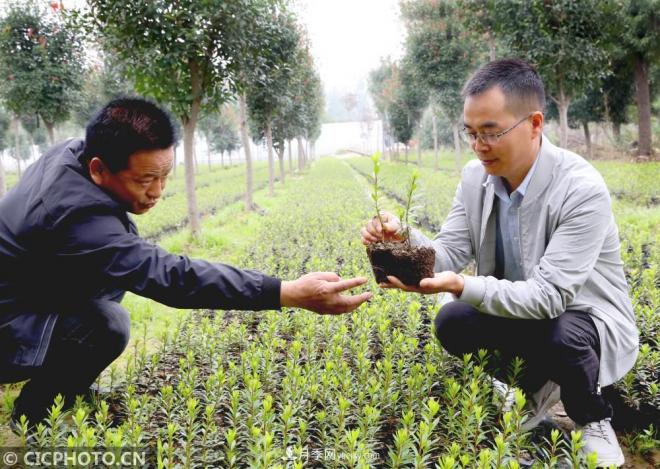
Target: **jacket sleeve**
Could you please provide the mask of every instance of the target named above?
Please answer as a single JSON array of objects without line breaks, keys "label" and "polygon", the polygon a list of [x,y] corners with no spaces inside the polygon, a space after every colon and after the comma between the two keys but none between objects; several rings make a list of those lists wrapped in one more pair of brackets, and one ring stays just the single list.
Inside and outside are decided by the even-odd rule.
[{"label": "jacket sleeve", "polygon": [[411,243],[416,246],[426,246],[433,247],[436,253],[435,266],[434,268],[436,272],[448,271],[461,272],[473,258],[474,251],[469,230],[468,222],[463,199],[461,181],[457,188],[451,209],[440,231],[433,240],[429,240],[423,233],[415,229],[411,230]]},{"label": "jacket sleeve", "polygon": [[588,279],[597,261],[612,218],[610,197],[604,185],[593,184],[574,190],[565,200],[559,223],[550,239],[543,256],[534,268],[531,277],[524,281],[499,280],[493,277],[465,277],[465,286],[459,300],[472,304],[483,312],[499,316],[526,319],[542,319],[553,318],[563,313],[575,298],[578,292]]},{"label": "jacket sleeve", "polygon": [[[96,282],[147,297],[172,307],[185,308],[206,308],[259,310],[280,308],[280,280],[253,270],[242,270],[228,265],[209,262],[172,254],[127,231],[120,219],[113,215],[94,214],[86,216],[79,216],[64,223],[53,234],[56,241],[55,255],[58,264],[68,272],[83,272]],[[84,283],[86,278],[79,278]]]}]

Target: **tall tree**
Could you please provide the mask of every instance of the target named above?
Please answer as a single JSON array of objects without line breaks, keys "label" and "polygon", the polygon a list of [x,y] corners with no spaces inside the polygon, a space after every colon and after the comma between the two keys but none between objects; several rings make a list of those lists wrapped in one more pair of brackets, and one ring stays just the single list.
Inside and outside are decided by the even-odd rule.
[{"label": "tall tree", "polygon": [[650,84],[651,68],[660,58],[660,0],[627,0],[624,8],[618,10],[620,23],[624,26],[623,34],[615,39],[624,49],[624,55],[632,66],[635,80],[635,96],[638,112],[638,156],[648,156],[652,154],[651,108],[652,96]]},{"label": "tall tree", "polygon": [[406,41],[406,59],[416,71],[415,75],[426,88],[433,103],[438,105],[452,124],[454,139],[456,166],[458,171],[461,164],[461,150],[459,132],[462,122],[463,101],[460,93],[469,73],[475,66],[480,57],[479,49],[473,41],[473,36],[465,31],[461,22],[459,5],[457,1],[414,0],[406,0],[401,3],[401,9],[408,33]]},{"label": "tall tree", "polygon": [[[290,107],[292,88],[295,72],[295,62],[298,58],[297,49],[300,43],[300,37],[294,15],[284,10],[276,13],[269,32],[269,39],[270,47],[263,53],[263,59],[269,63],[258,80],[252,80],[247,90],[247,103],[251,119],[257,127],[257,136],[263,135],[267,146],[269,175],[269,195],[274,196],[275,167],[274,161],[273,125],[278,113]],[[283,153],[278,153],[280,161],[280,170],[283,166]]]},{"label": "tall tree", "polygon": [[0,70],[4,71],[4,75],[0,81],[0,93],[7,109],[17,116],[28,115],[38,116],[46,126],[50,142],[54,143],[54,129],[55,125],[68,119],[70,111],[78,99],[85,68],[82,40],[82,35],[57,12],[48,12],[33,0],[10,3],[5,15],[0,21]]},{"label": "tall tree", "polygon": [[215,109],[231,97],[244,66],[254,66],[258,61],[245,59],[257,56],[265,48],[258,30],[269,20],[266,9],[273,3],[266,0],[217,0],[172,2],[168,0],[88,0],[94,27],[101,32],[104,46],[119,58],[134,81],[136,90],[167,104],[182,122],[184,133],[184,155],[189,222],[193,236],[198,236],[200,228],[195,189],[194,142],[195,130],[203,106]]},{"label": "tall tree", "polygon": [[393,102],[390,108],[390,125],[396,140],[404,144],[406,159],[406,164],[408,161],[408,154],[410,142],[416,129],[417,129],[424,109],[428,100],[428,95],[419,83],[414,70],[410,64],[404,62],[403,66],[400,67],[397,75],[399,83],[397,87]]},{"label": "tall tree", "polygon": [[499,39],[503,40],[512,52],[534,64],[538,69],[546,85],[546,91],[558,107],[560,127],[560,144],[566,147],[568,131],[568,111],[571,101],[582,94],[590,83],[603,77],[607,71],[607,48],[616,5],[613,0],[583,0],[579,2],[572,0],[557,0],[550,2],[543,0],[502,0],[494,3],[490,11]]},{"label": "tall tree", "polygon": [[621,125],[628,122],[628,107],[633,101],[635,85],[634,84],[633,71],[628,62],[625,58],[614,58],[611,68],[611,73],[604,78],[603,83],[603,105],[607,119],[612,125],[615,143],[620,143],[621,137]]},{"label": "tall tree", "polygon": [[591,135],[589,124],[603,121],[606,115],[604,105],[605,103],[602,85],[601,81],[594,81],[583,94],[574,101],[569,111],[569,124],[572,126],[581,126],[583,130],[588,158],[593,158],[593,153]]},{"label": "tall tree", "polygon": [[290,125],[290,130],[295,137],[298,147],[298,170],[303,170],[307,163],[308,156],[305,151],[303,140],[312,141],[316,140],[320,134],[323,109],[323,93],[321,79],[315,68],[314,62],[310,52],[308,40],[305,35],[301,33],[301,43],[297,50],[297,56],[292,85],[289,111]]},{"label": "tall tree", "polygon": [[[232,152],[240,148],[240,138],[238,134],[238,118],[232,107],[225,105],[217,112],[205,115],[200,122],[200,129],[206,138],[210,151],[221,153],[221,158],[222,166],[224,166],[224,154]],[[209,169],[211,164],[209,154]]]},{"label": "tall tree", "polygon": [[389,117],[390,109],[394,100],[396,89],[399,83],[397,79],[398,68],[395,62],[391,61],[389,58],[381,59],[380,66],[370,72],[368,82],[368,89],[379,117],[382,123],[382,143],[383,155],[387,155],[388,142],[391,131],[389,127]]}]

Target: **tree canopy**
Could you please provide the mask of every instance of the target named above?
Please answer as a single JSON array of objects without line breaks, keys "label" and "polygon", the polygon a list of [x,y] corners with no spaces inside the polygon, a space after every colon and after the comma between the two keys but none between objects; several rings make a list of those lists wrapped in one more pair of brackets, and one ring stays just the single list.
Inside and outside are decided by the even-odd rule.
[{"label": "tree canopy", "polygon": [[85,65],[82,35],[74,28],[69,25],[58,12],[49,12],[32,0],[10,3],[5,15],[0,21],[0,68],[4,75],[0,83],[0,93],[6,108],[16,116],[33,115],[41,119],[48,130],[51,143],[54,143],[54,126],[68,119],[72,109],[79,97],[85,71]]}]

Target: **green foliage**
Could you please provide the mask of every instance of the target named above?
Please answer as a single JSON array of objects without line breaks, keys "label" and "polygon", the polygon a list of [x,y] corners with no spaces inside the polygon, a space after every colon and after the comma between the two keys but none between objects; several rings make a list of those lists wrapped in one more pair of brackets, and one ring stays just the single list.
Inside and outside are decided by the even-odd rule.
[{"label": "green foliage", "polygon": [[199,125],[200,130],[205,137],[212,151],[224,153],[238,150],[241,146],[240,138],[238,134],[238,116],[235,108],[226,105],[221,108],[220,112],[214,113],[208,113],[200,120]]},{"label": "green foliage", "polygon": [[0,21],[0,69],[4,71],[4,75],[0,81],[0,93],[7,109],[17,116],[30,115],[37,116],[49,126],[62,122],[69,117],[72,106],[77,102],[85,70],[82,41],[82,35],[58,13],[48,13],[33,0],[22,2],[14,2],[9,5],[4,16]]},{"label": "green foliage", "polygon": [[138,92],[151,96],[161,102],[168,103],[173,112],[185,122],[191,115],[193,103],[203,101],[206,106],[213,107],[227,100],[231,93],[230,87],[237,65],[235,57],[243,43],[252,44],[249,27],[255,23],[249,19],[257,7],[249,4],[261,2],[233,1],[193,1],[177,2],[141,0],[89,0],[90,12],[86,19],[91,33],[100,35],[105,49],[122,63],[126,72],[132,79]]},{"label": "green foliage", "polygon": [[593,79],[604,76],[606,71],[607,50],[613,27],[616,23],[614,14],[618,5],[613,1],[588,0],[580,2],[568,0],[549,2],[538,0],[526,2],[519,0],[508,0],[493,3],[490,11],[498,36],[511,50],[515,55],[526,59],[537,67],[546,85],[547,91],[553,99],[560,100],[563,96],[579,96]]},{"label": "green foliage", "polygon": [[250,117],[260,132],[252,135],[262,135],[278,113],[282,114],[283,110],[291,107],[292,94],[297,64],[296,61],[300,55],[297,50],[301,43],[299,30],[295,18],[290,12],[282,11],[277,13],[267,33],[270,47],[262,52],[263,60],[269,64],[260,75],[251,81],[247,91],[247,101]]},{"label": "green foliage", "polygon": [[388,58],[382,59],[379,67],[371,71],[369,75],[369,90],[375,105],[377,113],[382,117],[385,117],[390,106],[394,98],[395,80],[394,78],[397,72],[397,65]]},{"label": "green foliage", "polygon": [[646,63],[652,63],[657,61],[660,57],[660,28],[658,27],[660,20],[660,2],[657,0],[627,0],[623,2],[623,8],[618,9],[619,16],[617,19],[621,21],[620,30],[624,35],[617,38],[617,43],[623,38],[624,48],[632,54],[640,56]]},{"label": "green foliage", "polygon": [[408,145],[417,127],[423,111],[428,99],[428,95],[425,90],[419,83],[416,72],[412,65],[405,60],[395,76],[397,79],[393,102],[391,103],[388,116],[389,120],[388,125],[392,132],[392,135],[396,141]]},{"label": "green foliage", "polygon": [[133,84],[124,76],[123,67],[118,63],[114,62],[106,57],[102,66],[92,67],[86,75],[82,89],[81,98],[74,111],[74,119],[77,125],[84,128],[93,115],[111,100],[126,95],[135,95]]},{"label": "green foliage", "polygon": [[461,21],[459,5],[456,1],[439,2],[432,0],[406,0],[401,6],[403,18],[406,22],[408,34],[406,41],[406,60],[413,69],[416,80],[426,91],[433,102],[438,103],[451,122],[456,123],[462,114],[463,102],[460,91],[470,72],[482,57],[485,51],[480,52],[472,36],[466,33]]}]

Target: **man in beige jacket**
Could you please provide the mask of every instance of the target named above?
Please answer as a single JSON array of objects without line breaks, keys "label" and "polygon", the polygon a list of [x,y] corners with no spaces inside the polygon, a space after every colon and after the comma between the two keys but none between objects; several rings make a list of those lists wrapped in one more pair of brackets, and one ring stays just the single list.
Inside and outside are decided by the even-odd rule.
[{"label": "man in beige jacket", "polygon": [[[451,292],[457,300],[444,305],[435,319],[436,334],[445,349],[456,356],[482,349],[499,352],[506,362],[516,356],[524,358],[527,368],[519,384],[527,392],[534,415],[526,422],[525,429],[534,428],[560,396],[568,414],[582,430],[586,453],[597,452],[599,465],[623,465],[624,458],[610,423],[612,409],[599,390],[623,377],[633,365],[638,352],[638,333],[620,257],[620,243],[607,188],[600,174],[580,156],[553,145],[543,134],[545,93],[541,78],[529,64],[513,58],[491,62],[477,71],[464,87],[464,137],[479,158],[466,164],[449,214],[439,234],[431,241],[418,231],[411,233],[412,244],[432,246],[436,250],[435,277],[422,280],[417,287],[408,287],[392,276],[384,286],[428,294]],[[364,245],[383,239],[402,240],[399,220],[388,212],[382,215],[384,226],[375,218],[361,230]],[[473,258],[478,268],[474,277],[459,274]]]}]

